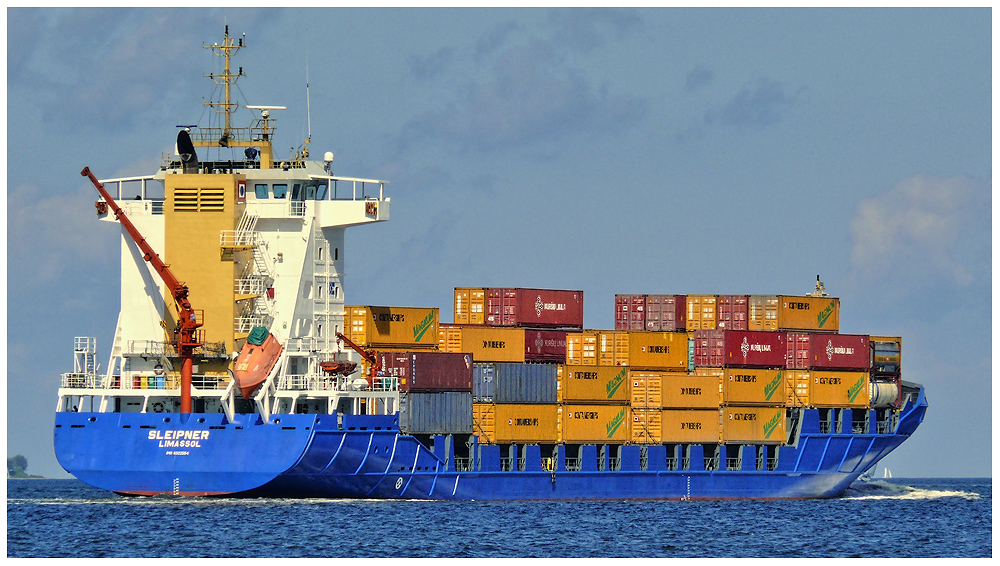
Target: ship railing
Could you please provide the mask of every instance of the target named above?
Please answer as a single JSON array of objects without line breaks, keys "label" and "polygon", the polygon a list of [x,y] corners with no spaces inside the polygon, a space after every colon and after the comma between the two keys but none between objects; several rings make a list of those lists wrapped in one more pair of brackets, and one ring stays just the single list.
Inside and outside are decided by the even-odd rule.
[{"label": "ship railing", "polygon": [[512,471],[514,462],[513,458],[506,457],[508,458],[500,458],[500,465],[501,471]]},{"label": "ship railing", "polygon": [[472,462],[472,458],[460,457],[455,457],[455,471],[473,471]]},{"label": "ship railing", "polygon": [[676,457],[668,456],[666,459],[666,468],[669,470],[678,470],[678,460]]},{"label": "ship railing", "polygon": [[619,471],[621,468],[621,457],[613,457],[609,459],[609,471]]},{"label": "ship railing", "polygon": [[740,470],[742,467],[742,457],[727,457],[726,462],[727,466],[727,470]]},{"label": "ship railing", "polygon": [[566,463],[565,463],[567,471],[579,471],[582,469],[582,465],[581,458],[566,458]]},{"label": "ship railing", "polygon": [[65,388],[86,389],[93,389],[101,386],[101,376],[94,374],[69,372],[61,375],[61,387]]},{"label": "ship railing", "polygon": [[220,230],[220,246],[225,247],[248,246],[256,246],[260,244],[260,237],[258,232],[246,230]]},{"label": "ship railing", "polygon": [[704,462],[705,470],[710,471],[719,469],[720,459],[719,455],[717,454],[713,456],[705,458]]},{"label": "ship railing", "polygon": [[[180,385],[180,376],[176,373],[162,375],[132,374],[127,374],[124,380],[121,375],[114,375],[107,381],[104,376],[93,374],[67,373],[62,375],[62,387],[67,388],[105,389],[116,390],[177,390]],[[217,390],[224,389],[227,383],[225,376],[214,375],[194,374],[192,378],[192,384],[195,388],[203,390]]]},{"label": "ship railing", "polygon": [[767,470],[770,471],[776,470],[778,465],[778,460],[777,456],[766,459],[768,460],[767,461]]},{"label": "ship railing", "polygon": [[304,353],[316,351],[317,339],[313,337],[300,337],[298,338],[289,338],[285,345],[285,350],[290,353]]},{"label": "ship railing", "polygon": [[[171,342],[144,340],[129,340],[126,344],[122,355],[133,357],[138,356],[148,358],[159,358],[175,356],[178,354],[176,348]],[[207,342],[202,344],[194,349],[194,353],[199,356],[220,357],[229,357],[225,342]]]}]

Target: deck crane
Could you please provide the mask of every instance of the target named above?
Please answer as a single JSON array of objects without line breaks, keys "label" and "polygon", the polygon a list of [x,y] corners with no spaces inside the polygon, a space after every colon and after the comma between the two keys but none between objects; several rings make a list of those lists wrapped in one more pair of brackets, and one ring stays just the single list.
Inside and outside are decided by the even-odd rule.
[{"label": "deck crane", "polygon": [[[375,351],[364,349],[356,344],[340,332],[336,332],[337,343],[343,342],[352,349],[362,356],[369,364],[369,371],[366,377],[369,387],[371,387],[382,368]],[[334,364],[328,362],[325,364],[330,364],[329,367],[323,367],[324,371],[327,371],[331,373],[335,372]]]},{"label": "deck crane", "polygon": [[[89,169],[85,167],[81,172],[82,176],[88,177],[109,207],[114,211],[116,218],[122,225],[142,252],[144,260],[150,263],[161,278],[174,299],[177,311],[177,323],[173,335],[173,342],[181,362],[181,414],[191,414],[191,395],[194,349],[203,344],[202,331],[197,330],[203,325],[203,311],[193,309],[188,297],[189,291],[187,286],[176,278],[169,268],[156,253]],[[101,202],[97,202],[98,210],[102,210]]]}]

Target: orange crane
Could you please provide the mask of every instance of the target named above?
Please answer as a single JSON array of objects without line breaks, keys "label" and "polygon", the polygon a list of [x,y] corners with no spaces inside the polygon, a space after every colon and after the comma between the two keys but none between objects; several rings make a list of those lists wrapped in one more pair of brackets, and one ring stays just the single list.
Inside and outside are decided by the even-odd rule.
[{"label": "orange crane", "polygon": [[[378,360],[377,356],[377,352],[360,347],[340,332],[337,332],[336,335],[338,343],[343,342],[352,349],[359,353],[369,364],[368,376],[366,376],[369,386],[372,386],[378,374],[382,369],[381,364]],[[332,374],[335,370],[335,364],[325,361],[324,366],[329,363],[329,367],[323,367],[324,371]]]},{"label": "orange crane", "polygon": [[[173,335],[173,342],[181,362],[181,413],[187,414],[191,412],[191,395],[194,349],[204,343],[198,328],[204,324],[200,319],[203,311],[193,309],[188,297],[189,291],[187,286],[177,279],[131,222],[124,212],[87,167],[80,174],[90,179],[102,197],[115,213],[116,218],[130,235],[143,254],[143,259],[148,262],[159,275],[174,298],[177,311],[177,323]],[[98,202],[97,206],[100,213],[102,203]]]}]

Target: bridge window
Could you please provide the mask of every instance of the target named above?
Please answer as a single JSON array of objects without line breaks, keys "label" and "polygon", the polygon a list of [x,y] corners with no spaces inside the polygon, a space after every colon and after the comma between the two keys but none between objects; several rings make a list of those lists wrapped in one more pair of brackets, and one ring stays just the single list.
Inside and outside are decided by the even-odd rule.
[{"label": "bridge window", "polygon": [[273,194],[274,198],[278,199],[282,199],[286,198],[288,188],[288,184],[273,184]]},{"label": "bridge window", "polygon": [[269,188],[267,184],[255,184],[255,194],[257,199],[268,199],[268,188]]},{"label": "bridge window", "polygon": [[327,197],[327,186],[324,182],[316,186],[315,193],[315,200],[325,200]]}]

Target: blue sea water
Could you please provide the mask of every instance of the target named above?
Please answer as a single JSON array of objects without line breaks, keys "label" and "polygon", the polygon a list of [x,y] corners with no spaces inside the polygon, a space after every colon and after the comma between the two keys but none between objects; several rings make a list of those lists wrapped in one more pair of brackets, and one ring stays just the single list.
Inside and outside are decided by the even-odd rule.
[{"label": "blue sea water", "polygon": [[755,501],[446,502],[427,501],[158,498],[127,498],[89,487],[76,480],[7,480],[7,557],[343,557],[366,558],[426,557],[937,557],[992,557],[992,479],[895,479],[857,482],[843,497],[831,500]]}]

